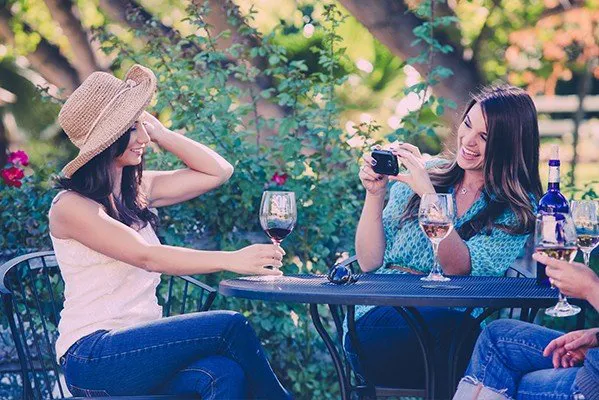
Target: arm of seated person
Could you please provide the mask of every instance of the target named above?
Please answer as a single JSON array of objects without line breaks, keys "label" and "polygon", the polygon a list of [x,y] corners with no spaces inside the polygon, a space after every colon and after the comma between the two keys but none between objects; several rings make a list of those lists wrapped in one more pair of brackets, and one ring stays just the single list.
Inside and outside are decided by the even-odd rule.
[{"label": "arm of seated person", "polygon": [[158,244],[150,244],[135,230],[109,216],[101,205],[76,193],[65,193],[53,206],[50,221],[50,228],[54,236],[66,239],[73,239],[94,250],[109,257],[148,271],[178,275],[201,274],[227,270],[243,274],[280,274],[280,272],[262,268],[265,264],[279,266],[283,254],[274,254],[279,250],[273,245],[253,245],[237,251],[202,251]]},{"label": "arm of seated person", "polygon": [[179,158],[188,168],[166,171],[143,171],[142,183],[150,207],[162,207],[180,203],[197,197],[222,185],[232,176],[234,168],[220,155],[212,149],[181,134],[168,130],[151,114],[144,112],[140,118],[140,120],[154,143]]}]

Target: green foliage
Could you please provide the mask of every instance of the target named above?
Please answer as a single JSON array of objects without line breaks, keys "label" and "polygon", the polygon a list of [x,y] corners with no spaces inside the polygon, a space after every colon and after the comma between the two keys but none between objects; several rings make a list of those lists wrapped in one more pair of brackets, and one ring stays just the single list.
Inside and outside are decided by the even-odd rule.
[{"label": "green foliage", "polygon": [[[204,17],[209,10],[189,8],[189,22],[197,26],[199,34],[186,37],[175,42],[154,34],[150,26],[144,34],[151,37],[146,52],[133,55],[125,44],[99,31],[106,50],[120,49],[119,64],[134,61],[150,66],[157,75],[159,87],[155,111],[168,119],[172,130],[184,130],[186,135],[217,150],[235,166],[236,173],[226,185],[197,199],[161,210],[160,236],[166,244],[198,247],[203,239],[208,239],[213,247],[224,249],[237,249],[250,243],[248,232],[259,232],[258,209],[263,190],[276,185],[271,179],[275,173],[288,175],[284,189],[294,191],[298,200],[298,225],[283,245],[287,251],[285,273],[323,273],[344,252],[351,252],[353,235],[360,211],[362,194],[357,177],[361,149],[350,147],[338,121],[340,111],[334,89],[344,81],[345,70],[341,65],[345,50],[339,47],[340,37],[335,33],[342,16],[334,6],[327,6],[318,45],[310,49],[319,67],[310,69],[302,59],[292,60],[284,49],[273,40],[273,36],[261,37],[242,20],[233,15],[228,16],[242,36],[258,39],[260,45],[250,48],[234,43],[229,49],[219,50],[218,39],[209,35]],[[331,364],[322,360],[329,356],[311,324],[306,306],[251,302],[218,296],[215,307],[242,311],[251,320],[268,352],[275,368],[288,387],[301,398],[335,398],[339,394],[329,385],[336,380]],[[167,152],[155,151],[147,157],[148,168],[176,168],[180,161]],[[285,111],[282,117],[268,118],[259,114],[256,104],[266,99],[274,102]],[[257,70],[251,63],[257,57],[268,60],[265,70]],[[230,274],[220,276],[199,277],[213,286]],[[266,77],[275,83],[258,89],[256,82]],[[242,62],[230,62],[232,53]],[[184,53],[193,47],[193,56]],[[266,241],[266,236],[260,233],[256,236]]]},{"label": "green foliage", "polygon": [[444,0],[423,0],[414,11],[416,15],[425,21],[413,30],[416,39],[412,44],[414,45],[423,42],[427,45],[427,51],[407,60],[409,65],[422,64],[427,65],[428,71],[423,82],[419,82],[405,89],[403,94],[407,96],[413,93],[420,102],[420,106],[402,119],[402,126],[389,136],[389,140],[399,140],[406,141],[410,137],[426,135],[432,137],[437,137],[434,128],[442,125],[439,117],[443,115],[447,107],[456,109],[456,105],[453,101],[433,96],[431,88],[443,80],[454,74],[449,68],[434,64],[434,57],[436,53],[448,53],[454,51],[451,46],[441,44],[434,36],[435,29],[453,24],[457,21],[455,17],[437,17],[434,13],[434,2],[440,3]]},{"label": "green foliage", "polygon": [[[197,199],[160,210],[161,224],[158,232],[164,244],[202,248],[237,249],[266,236],[259,232],[258,211],[262,191],[271,187],[294,191],[298,200],[298,225],[283,245],[287,251],[285,273],[323,273],[340,257],[353,251],[353,236],[362,204],[362,188],[357,177],[359,160],[364,149],[347,145],[348,136],[339,126],[340,105],[335,89],[344,83],[349,66],[337,30],[345,17],[334,5],[326,5],[312,45],[301,50],[311,52],[315,66],[309,66],[303,58],[293,56],[271,35],[262,37],[243,19],[230,12],[228,17],[242,39],[223,51],[217,44],[221,35],[212,38],[204,17],[210,11],[205,7],[189,7],[187,21],[198,29],[192,35],[176,38],[164,37],[152,21],[134,35],[148,37],[146,48],[140,52],[101,27],[95,32],[106,53],[117,53],[115,69],[137,62],[151,67],[157,75],[159,89],[154,109],[169,127],[213,148],[223,155],[235,166],[236,172],[226,185]],[[286,385],[300,398],[337,398],[339,394],[333,369],[324,345],[312,325],[306,305],[262,303],[218,296],[214,307],[241,311],[251,320],[269,355],[275,369]],[[24,252],[28,248],[49,248],[47,212],[55,192],[49,186],[50,173],[59,170],[57,165],[34,165],[35,175],[26,178],[21,189],[2,188],[0,199],[2,213],[0,248]],[[443,99],[429,98],[408,124],[417,133],[426,133],[442,112]],[[180,166],[180,159],[157,148],[146,157],[148,168],[171,169]],[[419,93],[449,73],[444,70],[432,68],[424,86],[411,89]],[[364,142],[379,128],[375,123],[358,125],[355,135]],[[280,113],[274,117],[264,116],[257,107],[266,100],[278,105]],[[232,275],[224,273],[198,277],[212,286]],[[272,180],[273,174],[288,175],[283,188]],[[266,66],[258,70],[256,59],[266,60]],[[428,44],[430,31],[425,29],[421,36]],[[443,51],[434,42],[430,42],[431,51]],[[253,47],[242,45],[245,41],[259,44]],[[332,321],[325,314],[325,323],[332,327]]]},{"label": "green foliage", "polygon": [[31,168],[26,169],[26,176],[22,181],[23,185],[21,188],[9,187],[0,181],[0,232],[0,249],[5,253],[16,255],[26,253],[35,249],[51,249],[51,243],[48,234],[48,221],[47,214],[56,191],[52,189],[52,174],[58,170],[58,166],[53,162],[35,165]]}]

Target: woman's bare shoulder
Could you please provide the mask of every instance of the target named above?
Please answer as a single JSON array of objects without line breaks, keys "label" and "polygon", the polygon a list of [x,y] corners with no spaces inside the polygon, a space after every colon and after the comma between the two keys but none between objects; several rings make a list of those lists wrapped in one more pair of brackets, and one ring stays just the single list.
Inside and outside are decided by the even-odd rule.
[{"label": "woman's bare shoulder", "polygon": [[102,205],[74,191],[67,191],[61,193],[56,197],[51,206],[49,217],[50,231],[54,237],[66,239],[69,238],[68,229],[69,224],[73,222],[73,220],[84,219],[93,214],[103,211]]}]

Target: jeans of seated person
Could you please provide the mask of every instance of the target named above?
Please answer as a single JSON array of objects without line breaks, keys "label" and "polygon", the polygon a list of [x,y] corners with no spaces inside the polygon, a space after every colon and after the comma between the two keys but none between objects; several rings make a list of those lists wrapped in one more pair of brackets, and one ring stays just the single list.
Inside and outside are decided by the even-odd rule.
[{"label": "jeans of seated person", "polygon": [[514,320],[497,320],[488,325],[478,339],[466,375],[459,385],[454,399],[504,400],[508,399],[529,400],[575,400],[584,398],[578,391],[574,382],[579,367],[553,369],[552,357],[543,357],[543,351],[549,342],[563,334],[537,325]]},{"label": "jeans of seated person", "polygon": [[[356,321],[356,330],[363,354],[360,360],[350,342],[348,334],[345,338],[345,349],[350,363],[355,373],[368,379],[369,383],[379,386],[421,389],[425,387],[425,362],[416,335],[395,308],[387,306],[380,306],[371,310]],[[434,352],[437,375],[436,380],[435,399],[450,399],[454,393],[457,382],[449,383],[448,369],[449,363],[449,348],[455,334],[464,335],[463,327],[466,320],[471,327],[472,317],[455,309],[422,307],[418,308],[435,342]],[[470,354],[480,330],[477,328],[463,344],[461,351],[462,356],[456,373],[459,378],[467,366]]]},{"label": "jeans of seated person", "polygon": [[227,311],[209,311],[166,318],[128,328],[109,331],[101,330],[82,338],[72,346],[61,360],[69,390],[76,396],[114,396],[160,394],[198,395],[203,399],[242,399],[249,398],[272,399],[291,399],[290,395],[283,387],[274,373],[265,355],[258,338],[247,320],[240,314]]}]

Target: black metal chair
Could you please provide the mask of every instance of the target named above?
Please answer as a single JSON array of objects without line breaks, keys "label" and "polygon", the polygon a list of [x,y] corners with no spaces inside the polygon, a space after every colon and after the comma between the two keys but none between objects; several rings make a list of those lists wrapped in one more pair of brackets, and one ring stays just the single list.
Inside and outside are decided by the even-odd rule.
[{"label": "black metal chair", "polygon": [[[57,328],[64,299],[63,295],[64,285],[53,251],[44,251],[24,255],[13,259],[0,266],[0,293],[2,297],[3,309],[7,316],[11,332],[18,354],[23,387],[23,399],[57,399],[70,398],[61,369],[57,362],[54,345],[57,337]],[[165,277],[158,289],[158,297],[163,307],[165,316],[208,310],[216,296],[216,290],[189,276],[173,277]],[[119,399],[181,399],[183,396],[128,396]]]},{"label": "black metal chair", "polygon": [[[352,393],[355,393],[359,398],[384,397],[400,397],[404,396],[413,397],[426,397],[427,393],[425,388],[402,388],[375,386],[370,382],[366,381],[354,373],[346,356],[343,344],[343,322],[346,316],[343,307],[338,305],[331,305],[330,309],[336,328],[344,360],[345,374],[348,378]],[[518,318],[523,321],[533,322],[539,310],[539,309],[511,309],[503,310],[506,318]],[[454,342],[455,347],[449,350],[453,356],[453,371],[457,371],[457,366],[460,360],[470,354],[463,354],[462,347],[468,336],[464,335],[460,340]],[[530,277],[527,273],[514,266],[510,266],[506,271],[505,276],[523,278]],[[475,326],[480,324],[485,319],[493,314],[502,310],[490,309],[472,321],[472,332],[467,332],[473,334]],[[354,272],[354,266],[357,266],[357,256],[353,256],[335,265],[338,266],[348,266]],[[359,342],[356,336],[349,335],[355,348],[360,352]],[[584,313],[580,313],[577,325],[584,325]],[[455,383],[459,377],[454,376],[450,376],[450,382]],[[473,309],[467,309],[463,313],[470,314]]]}]

